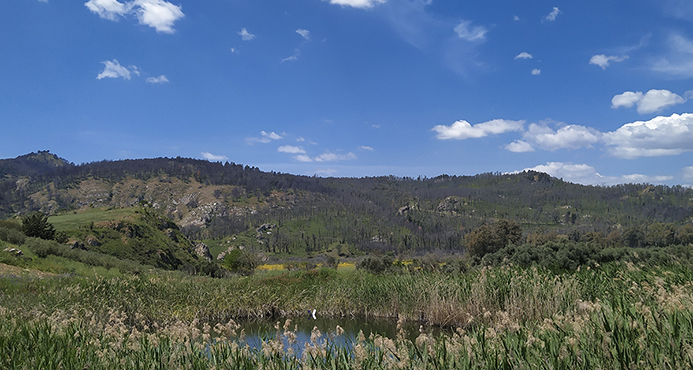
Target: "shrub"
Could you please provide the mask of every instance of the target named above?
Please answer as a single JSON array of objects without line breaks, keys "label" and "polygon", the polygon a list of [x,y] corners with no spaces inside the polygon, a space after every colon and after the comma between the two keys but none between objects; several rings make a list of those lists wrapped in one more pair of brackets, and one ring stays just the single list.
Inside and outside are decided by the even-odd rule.
[{"label": "shrub", "polygon": [[243,275],[252,275],[259,264],[259,258],[253,253],[245,250],[235,249],[226,254],[222,262],[222,265],[231,271]]},{"label": "shrub", "polygon": [[7,228],[0,225],[0,240],[13,244],[17,245],[21,245],[25,242],[26,236],[20,231],[16,229],[12,228]]},{"label": "shrub", "polygon": [[394,267],[394,259],[389,256],[384,256],[382,259],[377,257],[367,257],[362,260],[357,264],[356,268],[364,270],[374,274],[378,274],[392,271]]}]

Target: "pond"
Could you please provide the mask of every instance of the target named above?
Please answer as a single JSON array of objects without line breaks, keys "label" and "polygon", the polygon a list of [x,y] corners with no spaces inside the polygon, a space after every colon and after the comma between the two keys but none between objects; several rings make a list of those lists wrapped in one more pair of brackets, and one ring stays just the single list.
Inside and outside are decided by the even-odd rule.
[{"label": "pond", "polygon": [[[372,334],[393,339],[397,338],[397,321],[384,319],[371,319],[355,317],[329,318],[318,317],[314,320],[308,312],[305,316],[291,319],[287,329],[295,335],[295,343],[290,343],[287,337],[283,335],[287,319],[267,320],[256,320],[239,322],[240,327],[237,331],[244,330],[245,335],[244,342],[254,349],[261,349],[263,339],[266,343],[270,339],[275,339],[279,333],[285,349],[291,348],[294,353],[300,356],[306,344],[311,342],[311,335],[315,327],[320,332],[321,338],[316,342],[323,344],[327,338],[332,345],[339,346],[350,346],[356,342],[361,331],[366,338]],[[406,322],[401,325],[405,334],[405,338],[414,341],[421,331],[437,336],[441,334],[451,334],[453,330],[437,327],[423,326],[416,322]],[[341,333],[337,333],[339,326]]]}]

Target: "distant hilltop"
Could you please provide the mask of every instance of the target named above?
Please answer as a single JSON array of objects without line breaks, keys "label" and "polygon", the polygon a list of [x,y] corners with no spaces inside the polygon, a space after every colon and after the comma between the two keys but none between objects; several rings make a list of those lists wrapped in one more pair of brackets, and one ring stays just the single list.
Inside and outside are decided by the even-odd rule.
[{"label": "distant hilltop", "polygon": [[[194,240],[239,237],[231,241],[273,252],[332,250],[414,250],[459,249],[469,231],[503,220],[510,220],[521,226],[525,235],[533,233],[550,233],[573,240],[595,233],[606,236],[613,232],[632,228],[636,231],[657,223],[668,223],[671,230],[693,221],[693,188],[644,184],[625,184],[606,187],[573,184],[534,170],[511,174],[487,173],[470,176],[441,175],[433,178],[416,178],[388,176],[356,178],[323,178],[261,171],[257,168],[229,162],[223,163],[187,158],[157,158],[95,162],[76,165],[46,150],[0,161],[0,219],[36,211],[56,215],[78,213],[97,208],[120,209],[144,205],[175,222],[186,236]],[[264,224],[277,225],[268,231],[257,232],[257,228]]]}]

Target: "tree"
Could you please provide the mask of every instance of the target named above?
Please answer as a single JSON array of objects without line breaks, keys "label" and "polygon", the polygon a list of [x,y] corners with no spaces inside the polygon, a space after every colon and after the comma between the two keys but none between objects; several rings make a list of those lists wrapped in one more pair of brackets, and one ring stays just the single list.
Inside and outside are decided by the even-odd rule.
[{"label": "tree", "polygon": [[47,240],[54,240],[56,232],[54,226],[48,222],[48,216],[40,212],[33,212],[22,217],[22,230],[24,234],[30,237],[36,237]]},{"label": "tree", "polygon": [[513,221],[502,219],[491,225],[485,224],[470,233],[466,236],[466,244],[468,249],[471,253],[481,257],[488,253],[493,253],[506,246],[511,244],[515,244],[519,242],[522,236],[522,229]]},{"label": "tree", "polygon": [[243,275],[252,275],[259,264],[259,259],[256,254],[249,251],[238,249],[234,249],[226,254],[222,262],[222,265],[231,271]]}]

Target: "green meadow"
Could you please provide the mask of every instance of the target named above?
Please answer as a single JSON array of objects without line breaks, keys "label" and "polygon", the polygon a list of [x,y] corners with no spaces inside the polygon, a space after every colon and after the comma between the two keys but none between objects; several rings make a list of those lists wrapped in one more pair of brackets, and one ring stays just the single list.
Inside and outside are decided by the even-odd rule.
[{"label": "green meadow", "polygon": [[[657,266],[620,262],[582,267],[572,272],[512,265],[473,268],[464,273],[409,271],[375,274],[353,269],[318,269],[307,271],[259,271],[253,276],[217,279],[149,268],[133,274],[66,261],[54,256],[44,260],[26,251],[24,266],[9,266],[0,279],[0,367],[11,369],[82,369],[87,368],[160,369],[448,369],[541,368],[545,369],[594,368],[690,368],[693,364],[693,270],[679,263]],[[401,323],[414,322],[422,324],[422,331],[413,337],[403,332],[392,338],[366,332],[345,345],[336,345],[341,327],[327,333],[314,332],[299,356],[289,345],[296,335],[287,321],[314,308],[324,317],[379,317]],[[260,347],[248,347],[240,323],[248,318],[281,322],[273,333],[266,334]],[[32,273],[51,264],[67,266],[70,272]],[[446,326],[448,334],[432,335],[425,327]]]}]

